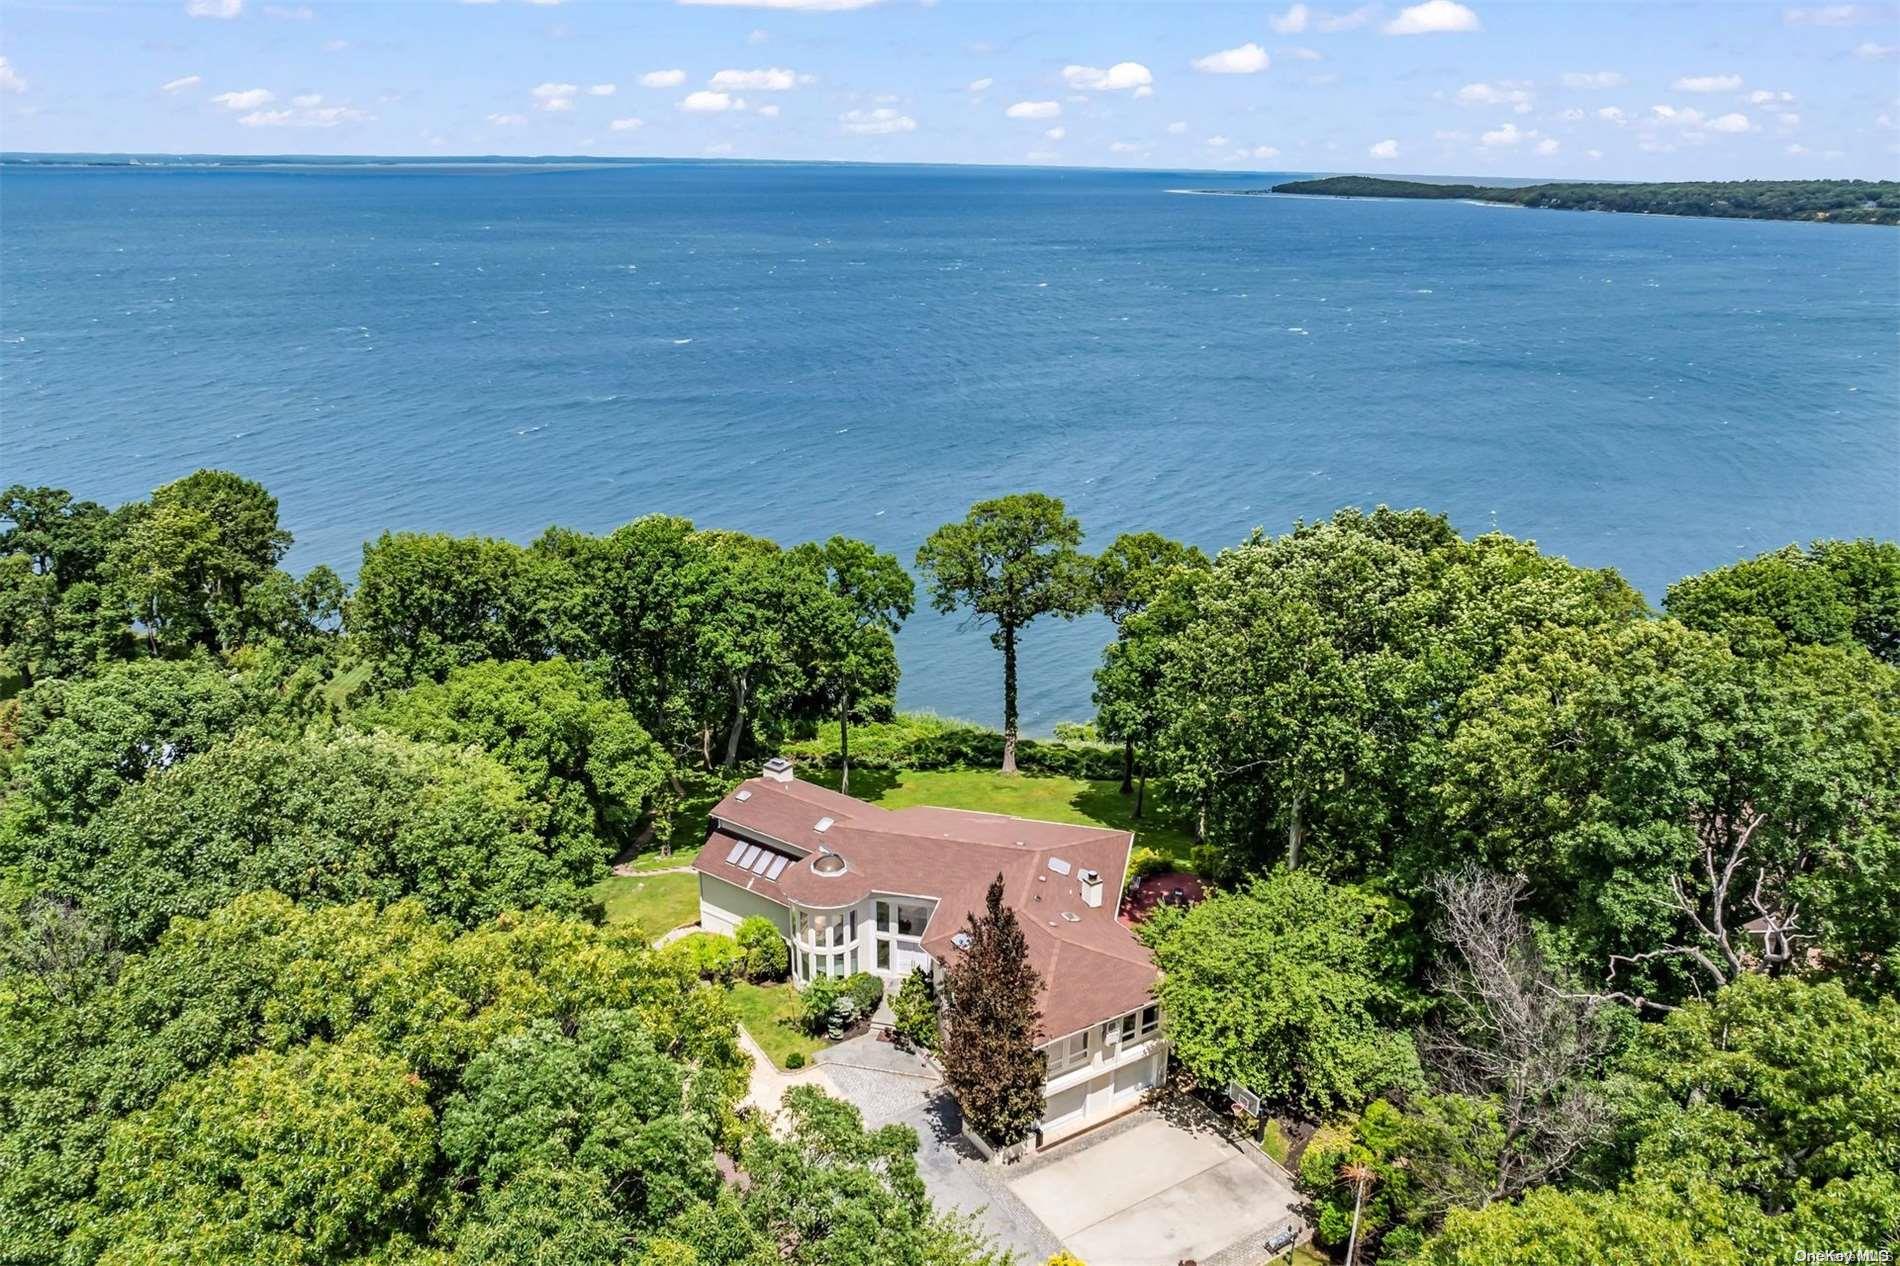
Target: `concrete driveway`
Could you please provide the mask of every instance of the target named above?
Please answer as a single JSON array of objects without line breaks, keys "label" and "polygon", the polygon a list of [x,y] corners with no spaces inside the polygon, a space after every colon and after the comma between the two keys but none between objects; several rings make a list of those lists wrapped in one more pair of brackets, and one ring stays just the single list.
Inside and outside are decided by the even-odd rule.
[{"label": "concrete driveway", "polygon": [[1267,1260],[1263,1244],[1272,1231],[1292,1220],[1299,1198],[1281,1172],[1250,1146],[1233,1141],[1186,1105],[1163,1114],[1148,1108],[1027,1162],[1007,1180],[1010,1191],[1074,1254],[1093,1266],[1172,1266],[1189,1258],[1204,1266],[1249,1265]]}]

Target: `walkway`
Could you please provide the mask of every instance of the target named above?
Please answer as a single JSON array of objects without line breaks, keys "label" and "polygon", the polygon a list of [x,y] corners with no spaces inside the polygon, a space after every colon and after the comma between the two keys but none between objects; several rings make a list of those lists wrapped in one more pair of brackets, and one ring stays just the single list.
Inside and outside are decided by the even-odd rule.
[{"label": "walkway", "polygon": [[780,1108],[785,1091],[796,1085],[813,1085],[836,1097],[846,1097],[820,1067],[814,1065],[795,1071],[786,1071],[778,1068],[742,1025],[737,1027],[738,1045],[753,1060],[748,1091],[742,1102],[768,1114],[775,1114]]}]

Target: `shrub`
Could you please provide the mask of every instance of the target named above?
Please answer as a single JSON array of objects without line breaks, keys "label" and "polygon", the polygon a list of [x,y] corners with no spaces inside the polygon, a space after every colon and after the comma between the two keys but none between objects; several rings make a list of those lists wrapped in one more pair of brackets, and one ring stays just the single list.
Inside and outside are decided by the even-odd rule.
[{"label": "shrub", "polygon": [[775,924],[760,915],[742,919],[733,937],[743,953],[745,976],[754,982],[783,980],[790,972],[789,948]]},{"label": "shrub", "polygon": [[788,1054],[784,1062],[784,1067],[788,1070],[795,1070],[804,1067],[807,1061],[805,1055],[797,1050]]},{"label": "shrub", "polygon": [[745,952],[732,937],[703,932],[689,935],[666,946],[662,953],[687,965],[690,970],[701,979],[726,984],[732,983],[739,975],[745,960]]},{"label": "shrub", "polygon": [[1062,1250],[1051,1256],[1044,1266],[1086,1266],[1082,1259],[1065,1250]]},{"label": "shrub", "polygon": [[821,976],[813,979],[800,991],[801,1019],[806,1030],[814,1035],[824,1033],[833,1015],[835,1007],[843,993],[842,982],[834,978]]},{"label": "shrub", "polygon": [[850,1002],[856,1018],[864,1018],[874,1014],[884,995],[884,984],[881,978],[869,972],[859,972],[845,979],[843,986],[844,995]]},{"label": "shrub", "polygon": [[904,981],[893,1003],[894,1030],[899,1045],[906,1049],[917,1048],[935,1050],[938,1039],[938,1006],[929,978],[921,969],[914,969]]},{"label": "shrub", "polygon": [[1132,850],[1129,863],[1129,873],[1131,878],[1140,878],[1155,875],[1172,873],[1175,868],[1173,859],[1150,847],[1140,846]]}]

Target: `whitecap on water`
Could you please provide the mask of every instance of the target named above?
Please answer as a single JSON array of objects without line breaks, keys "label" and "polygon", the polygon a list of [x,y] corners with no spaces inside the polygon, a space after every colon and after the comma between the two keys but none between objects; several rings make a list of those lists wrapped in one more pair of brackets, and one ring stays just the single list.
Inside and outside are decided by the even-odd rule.
[{"label": "whitecap on water", "polygon": [[1286,332],[1305,336],[1309,335],[1309,331],[1302,327],[1287,327]]},{"label": "whitecap on water", "polygon": [[689,344],[693,342],[693,338],[677,338],[672,340],[672,345],[679,346]]}]

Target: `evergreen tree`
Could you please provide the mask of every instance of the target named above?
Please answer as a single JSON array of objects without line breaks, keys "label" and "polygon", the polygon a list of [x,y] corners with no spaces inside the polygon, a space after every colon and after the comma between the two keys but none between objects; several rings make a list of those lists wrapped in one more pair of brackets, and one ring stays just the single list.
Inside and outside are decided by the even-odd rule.
[{"label": "evergreen tree", "polygon": [[1044,1060],[1035,1048],[1041,1018],[1037,1003],[1042,979],[1029,960],[1027,943],[1015,913],[1003,904],[1004,882],[1000,873],[989,887],[984,916],[969,915],[966,931],[969,943],[948,970],[942,1057],[947,1082],[969,1125],[991,1143],[1004,1147],[1024,1139],[1039,1121],[1043,1106]]}]

